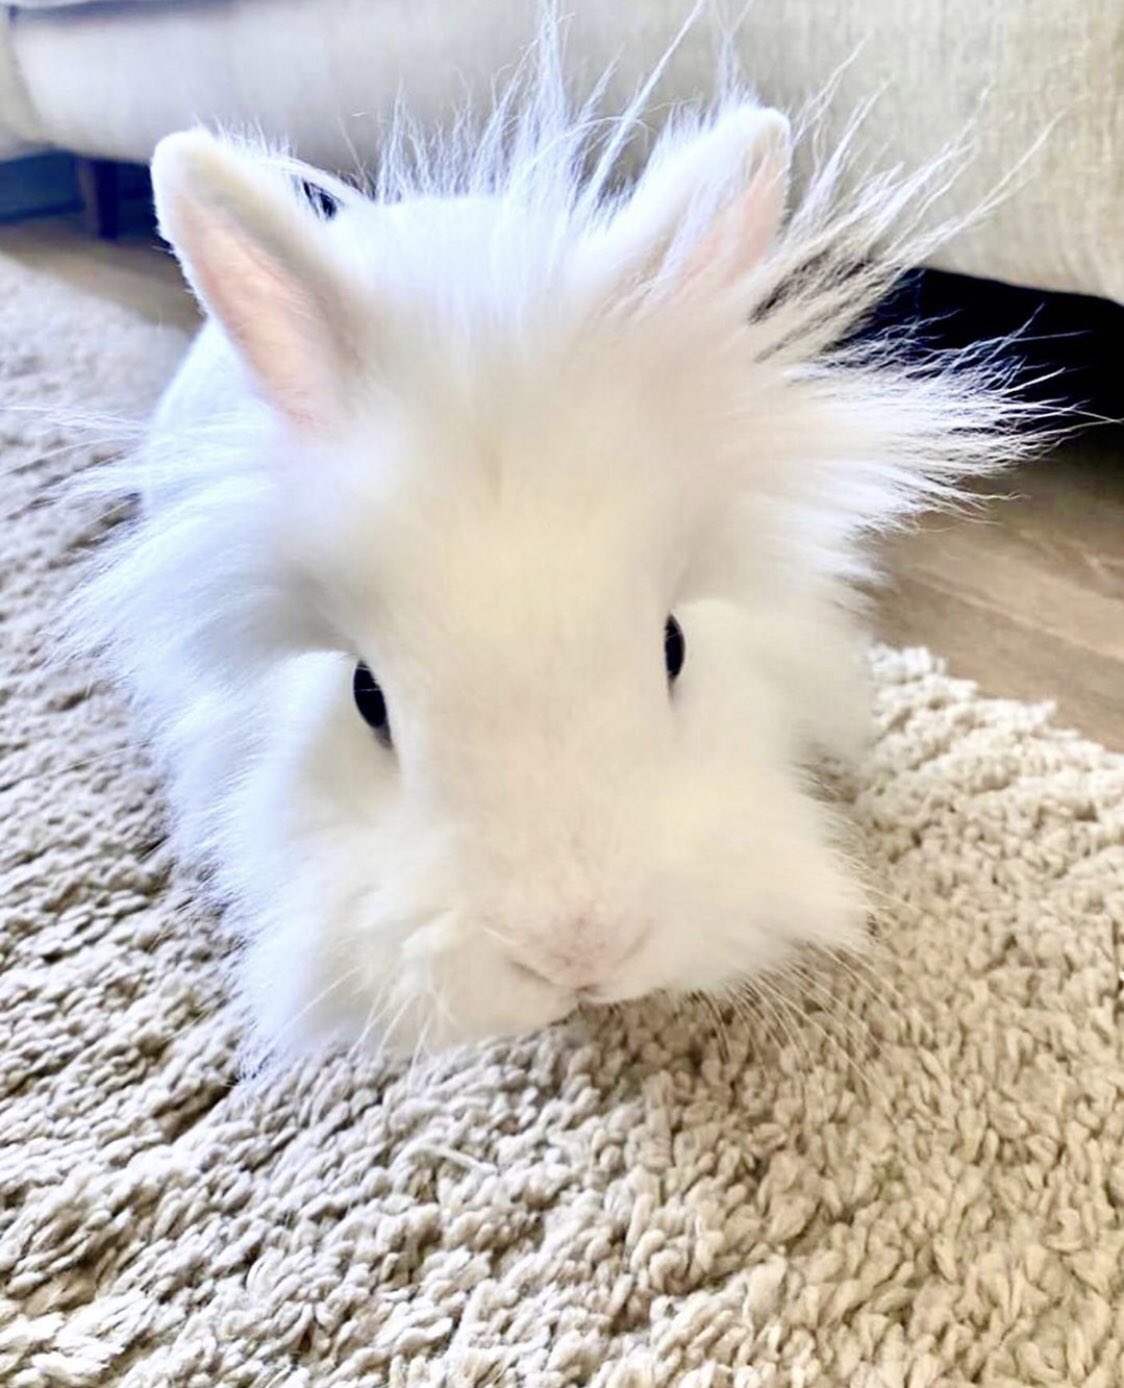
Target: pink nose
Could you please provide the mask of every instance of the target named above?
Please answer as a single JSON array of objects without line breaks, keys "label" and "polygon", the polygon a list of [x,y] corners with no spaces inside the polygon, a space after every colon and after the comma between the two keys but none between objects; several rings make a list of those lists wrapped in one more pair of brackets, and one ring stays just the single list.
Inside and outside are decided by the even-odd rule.
[{"label": "pink nose", "polygon": [[539,981],[585,995],[594,990],[598,983],[596,972],[584,961],[559,952],[536,954],[533,962],[524,957],[512,958],[512,962],[517,971]]},{"label": "pink nose", "polygon": [[606,938],[605,932],[590,927],[589,922],[583,919],[576,922],[563,938],[552,939],[549,943],[534,941],[512,953],[512,961],[518,969],[542,982],[574,992],[585,998],[594,997],[607,980],[613,979],[643,947],[646,931],[638,936],[620,941],[615,936]]}]

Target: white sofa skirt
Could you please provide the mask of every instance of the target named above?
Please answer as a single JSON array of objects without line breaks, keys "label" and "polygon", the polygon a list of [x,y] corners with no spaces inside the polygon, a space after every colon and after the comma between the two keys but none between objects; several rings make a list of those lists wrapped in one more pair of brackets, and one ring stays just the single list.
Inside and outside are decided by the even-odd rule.
[{"label": "white sofa skirt", "polygon": [[[988,216],[959,234],[934,257],[940,267],[1040,288],[1084,292],[1124,301],[1124,4],[1119,0],[947,0],[942,4],[879,0],[752,0],[735,40],[745,72],[764,100],[796,113],[834,80],[821,135],[830,145],[864,103],[876,96],[860,138],[869,164],[917,166],[968,132],[972,146],[961,176],[939,209],[942,216],[969,213],[1002,187],[1004,195]],[[54,5],[41,1],[9,8],[0,73],[0,124],[13,136],[106,157],[145,161],[160,135],[197,121],[228,123],[288,139],[304,158],[341,170],[375,163],[390,109],[398,96],[424,119],[438,119],[468,93],[485,100],[497,74],[514,61],[530,37],[538,6],[531,0],[135,0],[109,5]],[[570,59],[578,87],[612,58],[620,61],[618,92],[635,84],[680,25],[693,0],[567,0]],[[658,103],[705,95],[714,77],[713,34],[703,23],[684,42],[658,91]]]}]

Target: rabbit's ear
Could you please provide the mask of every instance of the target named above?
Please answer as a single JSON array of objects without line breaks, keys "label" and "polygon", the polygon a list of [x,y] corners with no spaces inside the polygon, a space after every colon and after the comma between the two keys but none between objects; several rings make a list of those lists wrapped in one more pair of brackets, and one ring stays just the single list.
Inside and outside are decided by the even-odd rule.
[{"label": "rabbit's ear", "polygon": [[673,284],[690,282],[702,274],[729,284],[748,272],[763,258],[777,235],[783,219],[790,179],[791,137],[788,120],[778,111],[742,104],[725,112],[708,128],[658,149],[631,197],[607,228],[598,250],[616,275],[633,282],[667,276]]},{"label": "rabbit's ear", "polygon": [[326,418],[358,349],[357,321],[340,276],[325,252],[320,218],[297,195],[288,179],[260,161],[200,129],[168,136],[159,143],[152,162],[154,194],[161,233],[172,246],[197,297],[238,348],[269,401],[296,425],[310,428]]}]

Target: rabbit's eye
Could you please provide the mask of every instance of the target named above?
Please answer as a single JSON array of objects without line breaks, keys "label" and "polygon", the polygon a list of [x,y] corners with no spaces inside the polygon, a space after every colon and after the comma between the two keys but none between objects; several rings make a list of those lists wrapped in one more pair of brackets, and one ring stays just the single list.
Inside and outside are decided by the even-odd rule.
[{"label": "rabbit's eye", "polygon": [[664,644],[665,660],[669,681],[674,681],[679,675],[685,661],[685,640],[681,627],[674,616],[669,616],[665,625]]},{"label": "rabbit's eye", "polygon": [[353,677],[353,697],[360,715],[384,745],[389,747],[392,742],[386,700],[368,665],[361,661],[356,665]]}]

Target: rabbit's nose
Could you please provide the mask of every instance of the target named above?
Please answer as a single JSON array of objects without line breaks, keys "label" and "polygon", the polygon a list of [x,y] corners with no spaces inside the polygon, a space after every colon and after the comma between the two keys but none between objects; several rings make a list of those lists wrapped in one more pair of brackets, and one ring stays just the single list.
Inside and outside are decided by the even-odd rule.
[{"label": "rabbit's nose", "polygon": [[598,980],[586,963],[573,961],[568,955],[552,953],[549,957],[538,953],[533,961],[521,955],[511,957],[511,962],[516,972],[528,978],[555,988],[562,988],[584,996],[593,992],[598,987]]},{"label": "rabbit's nose", "polygon": [[518,970],[538,981],[576,993],[583,999],[595,1000],[603,987],[617,976],[641,950],[647,937],[647,931],[620,940],[615,932],[610,936],[583,917],[566,929],[557,931],[549,941],[536,940],[533,947],[522,949],[512,954],[512,961]]}]

